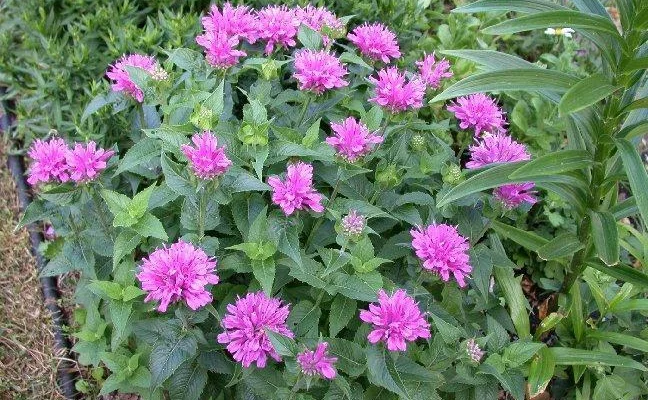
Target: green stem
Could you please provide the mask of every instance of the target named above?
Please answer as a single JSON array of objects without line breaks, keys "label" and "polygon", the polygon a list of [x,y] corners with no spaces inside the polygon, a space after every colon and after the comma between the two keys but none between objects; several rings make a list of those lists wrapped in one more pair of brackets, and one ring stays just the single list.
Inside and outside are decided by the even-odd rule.
[{"label": "green stem", "polygon": [[212,304],[207,304],[205,307],[210,314],[216,318],[220,326],[222,326],[222,320],[218,312],[214,307]]},{"label": "green stem", "polygon": [[299,390],[298,387],[298,385],[302,377],[302,373],[300,372],[293,387],[292,387],[290,396],[288,400],[293,400]]},{"label": "green stem", "polygon": [[206,200],[206,190],[204,187],[200,189],[199,198],[198,222],[198,239],[201,243],[204,237],[205,227],[205,212],[206,204],[205,206]]},{"label": "green stem", "polygon": [[138,107],[138,112],[140,120],[140,130],[142,130],[146,129],[146,121],[144,112],[142,104],[138,104],[137,109]]},{"label": "green stem", "polygon": [[300,114],[298,122],[297,127],[300,127],[302,124],[308,108],[312,101],[312,96],[308,95],[307,94],[307,99],[304,103],[301,111]]},{"label": "green stem", "polygon": [[[337,196],[341,179],[341,167],[339,167],[337,175],[336,183],[335,183],[333,191],[327,203],[327,207],[329,207]],[[305,246],[305,248],[307,251],[314,237],[315,232],[317,231],[323,222],[324,218],[319,218],[311,230],[308,237]]]}]

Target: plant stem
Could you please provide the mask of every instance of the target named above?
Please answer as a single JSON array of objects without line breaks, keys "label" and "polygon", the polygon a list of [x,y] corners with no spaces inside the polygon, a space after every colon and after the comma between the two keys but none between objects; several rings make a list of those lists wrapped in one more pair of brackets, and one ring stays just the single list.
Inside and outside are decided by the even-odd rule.
[{"label": "plant stem", "polygon": [[300,372],[293,387],[292,387],[290,396],[288,400],[293,400],[299,390],[298,387],[298,385],[301,379],[302,375],[302,373]]},{"label": "plant stem", "polygon": [[95,210],[98,215],[99,221],[106,236],[110,238],[114,244],[114,239],[112,230],[110,229],[110,225],[106,219],[105,213],[102,209],[100,200],[99,199],[98,188],[94,187],[90,189],[90,195],[94,204]]},{"label": "plant stem", "polygon": [[297,127],[300,127],[304,121],[304,118],[308,109],[308,108],[312,101],[312,96],[308,95],[307,94],[307,99],[304,103],[301,111],[300,114],[298,122]]},{"label": "plant stem", "polygon": [[211,315],[215,317],[220,325],[222,326],[222,320],[218,312],[214,307],[212,304],[207,304],[205,307]]},{"label": "plant stem", "polygon": [[206,190],[204,187],[200,189],[199,198],[198,222],[198,239],[201,243],[204,237],[205,225],[205,212],[206,204],[205,206],[206,198]]},{"label": "plant stem", "polygon": [[[338,169],[336,182],[332,193],[327,203],[327,207],[329,207],[337,196],[341,179],[341,166]],[[323,222],[323,218],[319,218],[311,230],[307,239],[305,246],[305,250],[309,250],[308,249],[311,243],[314,238],[314,235]]]},{"label": "plant stem", "polygon": [[142,103],[137,105],[140,121],[140,130],[142,130],[146,129],[146,121]]}]

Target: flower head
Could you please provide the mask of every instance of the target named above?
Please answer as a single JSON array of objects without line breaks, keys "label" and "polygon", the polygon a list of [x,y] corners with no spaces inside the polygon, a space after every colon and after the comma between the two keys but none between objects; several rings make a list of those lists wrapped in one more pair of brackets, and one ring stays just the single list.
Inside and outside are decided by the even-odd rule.
[{"label": "flower head", "polygon": [[257,12],[258,22],[258,27],[257,29],[258,37],[266,42],[265,53],[269,55],[274,51],[275,45],[287,48],[297,45],[295,39],[300,25],[300,21],[297,17],[294,9],[290,9],[285,6],[280,6],[272,5],[264,8]]},{"label": "flower head", "polygon": [[342,78],[348,73],[338,58],[326,51],[315,51],[307,49],[296,52],[294,61],[295,71],[294,77],[299,83],[299,90],[309,90],[319,95],[328,89],[338,88],[347,86],[349,83]]},{"label": "flower head", "polygon": [[360,320],[373,325],[373,330],[368,336],[369,343],[385,342],[389,351],[405,351],[407,341],[414,341],[419,338],[430,338],[430,324],[425,320],[424,315],[418,308],[418,304],[402,289],[396,291],[392,296],[387,295],[382,288],[378,293],[378,304],[373,303],[369,305],[369,310],[360,310]]},{"label": "flower head", "polygon": [[573,33],[576,31],[571,28],[547,28],[544,32],[545,34],[550,35],[561,36],[561,35],[566,37],[571,38]]},{"label": "flower head", "polygon": [[154,57],[137,54],[125,55],[110,67],[106,74],[109,79],[113,80],[112,86],[112,90],[116,92],[121,91],[131,96],[139,102],[143,102],[144,98],[144,94],[142,90],[131,78],[126,67],[136,67],[142,69],[151,75],[159,74],[160,66]]},{"label": "flower head", "polygon": [[[513,140],[510,136],[503,133],[489,135],[484,135],[477,143],[469,148],[471,155],[471,160],[466,163],[466,167],[471,169],[478,168],[494,163],[501,163],[523,161],[532,159],[527,150],[526,146]],[[531,182],[505,185],[495,189],[494,192],[495,198],[499,200],[506,208],[514,208],[525,202],[532,204],[536,203],[537,199],[532,195],[536,192],[530,191],[535,185]]]},{"label": "flower head", "polygon": [[246,56],[245,52],[237,49],[239,42],[238,36],[230,36],[224,31],[215,31],[207,30],[205,33],[196,37],[196,42],[205,49],[206,54],[206,58],[209,64],[220,69],[225,69],[235,65],[239,62],[240,57]]},{"label": "flower head", "polygon": [[396,59],[401,56],[398,44],[396,40],[396,35],[384,25],[380,23],[370,24],[366,23],[357,27],[347,36],[349,40],[357,46],[363,55],[373,60],[381,60],[385,63],[389,63],[391,58]]},{"label": "flower head", "polygon": [[350,210],[349,214],[343,217],[341,222],[342,230],[345,235],[352,236],[357,236],[361,235],[364,230],[366,226],[366,218],[355,210]]},{"label": "flower head", "polygon": [[450,64],[446,59],[436,60],[434,54],[426,55],[422,61],[417,61],[416,64],[418,66],[419,74],[424,83],[431,88],[436,89],[439,87],[442,79],[451,77],[454,75],[450,70]]},{"label": "flower head", "polygon": [[216,4],[211,6],[211,10],[209,14],[201,19],[202,24],[206,32],[220,32],[224,33],[226,37],[239,38],[243,38],[250,43],[254,43],[257,38],[257,31],[256,26],[258,22],[255,15],[249,7],[245,6],[238,6],[234,7],[228,2],[223,5],[222,11]]},{"label": "flower head", "polygon": [[331,127],[335,135],[327,138],[326,143],[333,147],[341,157],[350,162],[354,162],[370,152],[372,144],[378,144],[383,142],[383,137],[370,133],[366,126],[352,117],[349,117],[341,123],[332,123]]},{"label": "flower head", "polygon": [[312,376],[319,375],[329,380],[334,379],[337,373],[334,365],[337,361],[337,357],[329,357],[327,351],[328,343],[324,342],[318,344],[315,350],[309,350],[307,349],[297,355],[296,359],[299,364],[302,371],[305,375]]},{"label": "flower head", "polygon": [[343,32],[345,27],[343,23],[337,17],[333,12],[324,7],[315,7],[309,4],[305,7],[300,7],[296,9],[296,15],[299,21],[313,30],[321,33],[324,46],[327,46],[333,41],[328,35],[323,32],[325,30],[339,32]]},{"label": "flower head", "polygon": [[220,344],[227,344],[227,349],[233,356],[235,360],[242,363],[243,367],[248,367],[255,361],[257,368],[265,368],[269,356],[277,361],[281,361],[281,357],[273,347],[265,330],[269,330],[293,339],[294,335],[286,325],[286,320],[289,314],[289,305],[282,305],[280,300],[267,297],[262,291],[253,293],[248,293],[245,297],[237,299],[235,303],[227,305],[228,314],[222,320],[224,332],[218,335],[217,339]]},{"label": "flower head", "polygon": [[494,133],[503,132],[505,123],[504,114],[500,108],[493,99],[481,93],[474,94],[458,98],[456,102],[447,107],[448,110],[454,113],[456,118],[460,121],[460,129],[466,129],[472,126],[477,136],[483,131]]},{"label": "flower head", "polygon": [[183,153],[189,159],[191,167],[196,175],[202,179],[209,180],[224,174],[230,167],[232,163],[225,153],[225,146],[217,147],[217,139],[210,131],[206,131],[201,134],[196,134],[191,137],[195,147],[186,144],[181,147]]},{"label": "flower head", "polygon": [[426,227],[418,227],[410,231],[413,238],[412,245],[414,247],[417,257],[423,261],[423,268],[439,275],[443,281],[448,282],[451,273],[461,288],[466,286],[465,278],[471,273],[472,269],[469,263],[469,256],[468,254],[469,244],[467,239],[459,234],[456,227],[445,224],[433,224]]},{"label": "flower head", "polygon": [[144,301],[159,300],[158,311],[165,312],[169,304],[177,301],[184,300],[190,309],[195,310],[208,304],[212,301],[212,294],[204,287],[209,284],[218,284],[219,278],[215,272],[217,261],[209,258],[203,250],[183,241],[179,241],[168,247],[161,248],[156,250],[144,259],[137,277],[142,284],[142,289],[149,293]]},{"label": "flower head", "polygon": [[28,184],[35,185],[41,182],[67,182],[70,178],[68,168],[66,161],[66,155],[69,150],[64,140],[60,138],[53,138],[48,141],[44,141],[39,139],[33,142],[27,154],[32,160],[29,171]]},{"label": "flower head", "polygon": [[70,174],[70,178],[76,182],[86,182],[91,181],[98,177],[99,173],[106,168],[108,159],[115,153],[111,150],[105,150],[97,147],[95,141],[90,141],[84,147],[81,143],[76,143],[74,148],[66,153],[66,161]]},{"label": "flower head", "polygon": [[418,109],[423,106],[422,100],[425,94],[425,84],[417,77],[407,80],[405,74],[398,71],[397,67],[390,67],[378,71],[378,78],[370,77],[369,81],[375,85],[375,95],[369,101],[387,108],[394,113],[406,110],[410,108]]},{"label": "flower head", "polygon": [[313,169],[312,165],[301,162],[288,165],[285,179],[283,182],[279,177],[273,176],[268,179],[268,184],[273,188],[272,200],[275,204],[279,205],[286,215],[291,215],[294,211],[309,208],[316,212],[322,212],[325,208],[321,205],[322,195],[313,188]]},{"label": "flower head", "polygon": [[466,351],[469,358],[474,362],[479,362],[484,355],[485,353],[475,341],[475,340],[471,338],[466,341]]}]

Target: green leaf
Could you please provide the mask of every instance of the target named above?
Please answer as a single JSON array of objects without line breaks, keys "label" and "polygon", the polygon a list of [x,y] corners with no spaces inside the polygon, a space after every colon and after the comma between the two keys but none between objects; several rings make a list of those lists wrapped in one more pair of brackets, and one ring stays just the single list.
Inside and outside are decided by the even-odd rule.
[{"label": "green leaf", "polygon": [[51,215],[50,211],[45,209],[42,201],[36,199],[29,203],[20,220],[15,230],[20,229],[32,223],[43,220],[47,218]]},{"label": "green leaf", "polygon": [[538,248],[537,249],[538,256],[544,260],[553,260],[565,257],[569,257],[577,251],[583,248],[584,246],[574,234],[570,233],[564,233],[556,237],[552,240]]},{"label": "green leaf", "polygon": [[383,285],[382,277],[379,272],[374,271],[366,274],[349,275],[342,272],[336,272],[331,274],[332,281],[330,286],[327,290],[331,294],[339,293],[349,298],[369,302],[376,301],[378,291]]},{"label": "green leaf", "polygon": [[129,171],[140,165],[141,165],[161,155],[161,145],[159,140],[151,138],[143,138],[133,145],[119,162],[118,166],[114,174],[115,176],[120,174],[125,171]]},{"label": "green leaf", "polygon": [[373,68],[365,62],[362,58],[355,54],[350,52],[343,52],[340,56],[339,58],[341,62],[354,64],[359,65],[365,68],[372,70]]},{"label": "green leaf", "polygon": [[334,337],[343,329],[344,329],[356,313],[357,309],[357,302],[354,300],[341,295],[337,295],[332,302],[329,317],[329,333],[330,337]]},{"label": "green leaf", "polygon": [[70,184],[61,184],[47,190],[38,192],[38,196],[42,198],[57,205],[68,205],[73,202],[77,200],[81,192],[81,188],[78,186],[73,186]]},{"label": "green leaf", "polygon": [[598,365],[609,366],[616,366],[637,369],[643,371],[648,371],[648,368],[640,363],[630,358],[603,352],[571,348],[561,347],[553,347],[548,349],[554,357],[556,365],[573,365],[594,366]]},{"label": "green leaf", "polygon": [[600,73],[596,73],[584,79],[583,79],[573,86],[563,95],[559,104],[559,111],[564,115],[579,111],[608,97],[620,88],[620,86],[612,85],[606,76]]},{"label": "green leaf", "polygon": [[594,163],[590,153],[584,150],[561,150],[563,151],[552,152],[529,162],[510,174],[510,178],[518,180],[527,179],[531,180],[540,176],[556,175],[566,172],[590,167]]},{"label": "green leaf", "polygon": [[529,390],[530,398],[533,398],[544,391],[553,377],[555,369],[555,359],[552,352],[548,348],[543,347],[532,361],[530,365],[528,377]]},{"label": "green leaf", "polygon": [[276,269],[275,263],[272,258],[268,258],[263,260],[252,260],[251,262],[253,274],[255,278],[260,284],[263,290],[268,296],[272,296],[272,288],[275,277]]},{"label": "green leaf", "polygon": [[[369,345],[366,350],[368,374],[368,380],[373,384],[384,388],[398,395],[404,399],[411,399],[411,396],[408,392],[400,376],[397,374],[392,375],[393,370],[393,362],[386,350],[379,346]],[[387,359],[392,365],[391,370],[387,365]]]},{"label": "green leaf", "polygon": [[113,268],[115,268],[124,257],[128,254],[132,253],[134,249],[138,246],[143,237],[133,230],[129,229],[122,229],[118,235],[115,240],[114,246],[113,259]]},{"label": "green leaf", "polygon": [[609,266],[601,262],[598,260],[590,260],[586,262],[586,265],[622,281],[632,283],[632,284],[642,288],[648,288],[648,275],[630,266],[622,264],[618,264],[614,266]]},{"label": "green leaf", "polygon": [[119,214],[125,210],[131,200],[128,196],[112,191],[106,189],[102,189],[100,193],[101,197],[103,198],[112,214],[115,216]]},{"label": "green leaf", "polygon": [[128,303],[121,301],[111,301],[108,307],[111,320],[113,327],[111,339],[111,348],[115,351],[126,338],[130,328],[128,323],[132,310],[133,303],[129,302]]},{"label": "green leaf", "polygon": [[532,251],[538,252],[540,248],[547,245],[549,242],[548,240],[539,236],[534,233],[522,230],[518,228],[493,220],[492,219],[491,224],[492,229],[500,235],[509,239]]},{"label": "green leaf", "polygon": [[190,400],[199,399],[207,383],[208,375],[207,370],[194,361],[187,361],[177,368],[171,377],[169,385],[169,395],[171,400]]},{"label": "green leaf", "polygon": [[322,46],[322,38],[320,34],[304,24],[300,25],[298,33],[298,38],[299,42],[307,48],[313,50],[319,50]]},{"label": "green leaf", "polygon": [[452,344],[457,342],[461,337],[465,335],[465,332],[449,323],[432,313],[431,315],[434,322],[434,324],[437,329],[443,340],[447,344]]},{"label": "green leaf", "polygon": [[506,183],[510,183],[509,175],[520,167],[521,163],[510,163],[493,166],[475,175],[453,188],[442,196],[437,203],[437,207],[442,207],[450,203],[455,200],[462,198],[471,194],[480,192],[484,190],[500,186]]},{"label": "green leaf", "polygon": [[637,311],[648,311],[648,299],[633,299],[629,300],[625,300],[609,308],[614,312]]},{"label": "green leaf", "polygon": [[195,337],[190,333],[186,331],[175,330],[172,338],[158,340],[152,350],[150,357],[150,369],[152,377],[151,382],[151,388],[157,388],[167,379],[168,379],[181,364],[195,356],[197,351],[197,342]]},{"label": "green leaf", "polygon": [[522,91],[552,91],[560,93],[566,92],[579,80],[575,77],[558,71],[542,69],[521,68],[519,69],[509,69],[501,71],[492,71],[471,75],[454,84],[432,99],[429,103],[433,103],[475,93],[496,91],[499,92]]},{"label": "green leaf", "polygon": [[532,358],[537,353],[547,346],[543,343],[527,342],[516,342],[505,348],[503,355],[503,360],[509,368],[515,368],[522,365]]},{"label": "green leaf", "polygon": [[613,215],[608,212],[601,212],[589,211],[591,235],[593,239],[594,245],[599,258],[608,266],[615,265],[619,262],[619,241],[617,225]]},{"label": "green leaf", "polygon": [[208,98],[204,101],[203,105],[213,113],[211,114],[215,117],[220,118],[224,108],[224,80],[221,80],[217,87]]},{"label": "green leaf", "polygon": [[190,197],[190,198],[195,196],[195,189],[189,180],[185,175],[186,168],[181,167],[180,165],[172,161],[166,154],[162,153],[161,160],[161,164],[165,179],[165,181],[169,188],[178,194],[183,196]]},{"label": "green leaf", "polygon": [[511,19],[483,29],[482,33],[490,35],[503,35],[538,29],[561,27],[569,27],[573,29],[606,33],[620,39],[619,34],[614,24],[607,18],[601,16],[570,10],[557,10],[555,11],[546,11]]},{"label": "green leaf", "polygon": [[304,136],[301,143],[304,146],[309,148],[313,146],[317,141],[318,143],[321,118],[319,118],[309,127]]},{"label": "green leaf", "polygon": [[537,65],[529,62],[516,56],[492,50],[473,50],[466,49],[462,50],[445,50],[438,52],[441,54],[466,59],[474,62],[485,68],[487,70],[495,71],[499,70],[527,68],[534,69],[540,68]]},{"label": "green leaf", "polygon": [[601,340],[620,345],[635,349],[647,353],[648,351],[648,341],[642,339],[634,336],[617,332],[604,331],[598,330],[591,330],[587,332],[587,337],[599,340]]},{"label": "green leaf", "polygon": [[122,296],[122,287],[119,283],[108,281],[100,281],[96,280],[87,285],[88,289],[99,296],[109,299],[121,300]]},{"label": "green leaf", "polygon": [[362,347],[356,343],[343,339],[331,338],[327,340],[330,345],[329,350],[330,354],[339,359],[336,365],[336,368],[352,377],[360,376],[366,369],[365,354]]},{"label": "green leaf", "polygon": [[501,384],[504,389],[510,393],[515,400],[524,400],[524,379],[517,369],[508,369],[501,371],[489,362],[493,357],[498,355],[491,355],[487,361],[480,366],[480,373],[494,376]]},{"label": "green leaf", "polygon": [[127,207],[127,211],[130,216],[137,219],[141,218],[147,210],[149,205],[149,200],[152,194],[156,187],[155,183],[152,185],[138,193],[137,193],[129,203]]},{"label": "green leaf", "polygon": [[169,239],[164,228],[160,220],[156,217],[149,213],[145,213],[143,217],[136,224],[132,226],[132,229],[136,231],[140,235],[144,237],[154,237],[166,241]]},{"label": "green leaf", "polygon": [[648,189],[648,175],[641,158],[638,153],[634,145],[630,142],[624,139],[616,139],[615,141],[620,156],[621,156],[625,170],[629,180],[631,189],[644,222],[648,226]]},{"label": "green leaf", "polygon": [[480,0],[473,3],[467,4],[454,9],[450,12],[457,13],[468,13],[491,12],[510,12],[512,11],[524,13],[532,13],[563,9],[568,11],[568,8],[552,2],[543,0]]},{"label": "green leaf", "polygon": [[265,331],[272,345],[276,352],[282,356],[291,357],[295,357],[298,351],[297,344],[295,340],[266,328]]}]

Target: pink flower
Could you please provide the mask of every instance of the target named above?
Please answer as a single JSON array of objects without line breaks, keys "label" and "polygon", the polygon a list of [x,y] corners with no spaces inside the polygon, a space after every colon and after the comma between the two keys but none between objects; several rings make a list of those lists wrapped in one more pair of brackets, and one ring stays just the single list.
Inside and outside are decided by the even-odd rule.
[{"label": "pink flower", "polygon": [[142,69],[151,75],[158,73],[160,69],[159,65],[154,57],[137,54],[125,55],[109,68],[106,74],[113,81],[112,86],[112,90],[116,92],[122,91],[131,96],[139,102],[143,102],[144,98],[144,94],[141,88],[132,81],[126,67],[136,67]]},{"label": "pink flower", "polygon": [[209,14],[201,19],[204,28],[206,32],[216,33],[220,32],[225,33],[225,37],[236,38],[242,37],[249,43],[254,43],[257,38],[257,31],[256,26],[258,22],[255,16],[249,7],[245,6],[238,6],[234,7],[228,2],[223,5],[222,12],[216,4],[211,6],[211,10]]},{"label": "pink flower", "polygon": [[345,28],[343,23],[336,16],[336,15],[324,7],[315,7],[309,4],[307,6],[302,8],[300,7],[296,9],[296,16],[299,21],[313,30],[322,34],[322,41],[324,46],[328,46],[332,41],[330,37],[323,33],[324,27],[330,31],[342,32]]},{"label": "pink flower", "polygon": [[349,117],[341,123],[332,123],[331,126],[336,135],[326,138],[326,143],[333,147],[341,157],[350,162],[354,162],[367,154],[371,151],[371,144],[383,143],[383,137],[370,133],[366,126],[352,117]]},{"label": "pink flower", "polygon": [[342,78],[348,73],[338,58],[326,51],[314,51],[309,49],[305,49],[296,52],[294,61],[295,71],[294,77],[299,83],[299,90],[308,90],[320,94],[329,89],[344,87],[349,83]]},{"label": "pink flower", "polygon": [[494,133],[503,132],[505,123],[504,114],[494,100],[482,93],[478,93],[467,96],[459,97],[455,103],[447,107],[448,110],[454,113],[456,118],[460,121],[460,129],[466,129],[472,126],[475,131],[476,137],[483,131]]},{"label": "pink flower", "polygon": [[472,269],[469,263],[469,257],[468,253],[469,245],[468,240],[459,234],[456,227],[445,224],[433,224],[426,227],[418,227],[410,231],[413,238],[412,245],[414,247],[417,257],[423,261],[423,268],[439,275],[443,281],[448,282],[451,273],[461,288],[466,286],[465,278],[471,273]]},{"label": "pink flower", "polygon": [[380,341],[385,342],[389,351],[406,351],[407,341],[414,341],[419,338],[430,338],[430,324],[426,322],[424,315],[419,309],[417,303],[401,289],[397,290],[390,298],[381,288],[378,293],[378,304],[373,303],[369,305],[369,310],[360,310],[360,320],[372,324],[374,329],[368,336],[369,342],[374,344]]},{"label": "pink flower", "polygon": [[48,142],[38,139],[33,142],[27,154],[32,160],[29,172],[28,183],[32,185],[36,185],[40,182],[67,182],[70,178],[68,168],[66,161],[66,155],[69,150],[64,140],[60,138],[52,138]]},{"label": "pink flower", "polygon": [[479,362],[484,355],[485,353],[475,341],[475,340],[471,338],[466,341],[466,352],[469,358],[474,362]]},{"label": "pink flower", "polygon": [[209,131],[205,131],[201,134],[194,134],[191,141],[195,144],[195,148],[186,144],[181,146],[181,150],[189,160],[195,175],[204,180],[209,180],[224,174],[233,163],[229,160],[225,152],[225,146],[217,147],[217,138]]},{"label": "pink flower", "polygon": [[218,284],[219,278],[215,272],[217,261],[209,258],[203,250],[183,241],[179,241],[170,246],[155,250],[149,257],[144,259],[137,277],[142,284],[142,289],[149,293],[144,301],[159,300],[158,311],[165,312],[169,304],[177,301],[184,300],[189,308],[195,310],[208,304],[212,301],[212,294],[204,287],[209,284]]},{"label": "pink flower", "polygon": [[277,361],[281,361],[281,357],[273,347],[265,330],[269,330],[293,339],[294,335],[286,325],[286,320],[289,314],[289,305],[282,305],[280,299],[268,298],[262,291],[254,293],[249,293],[243,298],[238,298],[235,304],[226,305],[228,313],[222,320],[224,332],[218,335],[217,339],[220,344],[227,344],[227,349],[233,356],[235,360],[242,363],[243,367],[248,367],[255,361],[258,368],[265,368],[269,356]]},{"label": "pink flower", "polygon": [[350,210],[348,214],[342,218],[341,223],[343,233],[349,236],[357,236],[361,235],[364,230],[366,226],[366,218],[355,210]]},{"label": "pink flower", "polygon": [[205,49],[206,54],[206,58],[209,64],[217,68],[225,69],[235,65],[239,62],[239,58],[247,54],[243,51],[236,49],[239,43],[237,36],[229,36],[225,31],[215,31],[207,30],[205,33],[196,37],[196,42]]},{"label": "pink flower", "polygon": [[437,89],[440,85],[442,79],[452,77],[453,74],[450,70],[450,64],[447,60],[443,59],[437,62],[433,54],[429,55],[426,55],[422,61],[417,61],[416,64],[418,66],[419,74],[424,83],[433,89]]},{"label": "pink flower", "polygon": [[[466,167],[472,169],[479,168],[494,163],[504,163],[530,160],[531,158],[525,145],[517,142],[508,135],[503,133],[492,134],[485,135],[479,140],[477,144],[470,146],[471,160],[466,163]],[[535,204],[538,200],[532,195],[536,192],[530,191],[535,185],[531,182],[513,184],[505,185],[495,189],[494,194],[497,199],[501,201],[506,208],[514,208],[525,202]]]},{"label": "pink flower", "polygon": [[347,36],[349,40],[357,46],[363,55],[373,60],[381,60],[385,63],[389,63],[391,58],[396,59],[401,56],[395,34],[384,25],[380,23],[371,24],[366,23],[357,27]]},{"label": "pink flower", "polygon": [[323,212],[325,208],[321,205],[322,195],[315,190],[312,185],[313,177],[313,169],[312,165],[301,162],[297,163],[288,165],[285,181],[281,181],[279,177],[273,176],[268,179],[268,184],[273,188],[272,200],[275,204],[279,205],[286,215],[290,215],[296,210],[300,210],[308,207],[316,212]]},{"label": "pink flower", "polygon": [[368,100],[374,103],[387,108],[394,113],[407,110],[409,108],[419,109],[423,106],[422,100],[425,94],[425,85],[417,76],[406,82],[405,74],[399,72],[396,67],[390,67],[378,71],[378,78],[370,77],[369,81],[375,85],[375,96]]},{"label": "pink flower", "polygon": [[115,152],[111,150],[105,150],[97,147],[95,141],[90,141],[84,147],[81,143],[76,143],[74,148],[66,153],[66,160],[70,174],[70,178],[76,182],[86,182],[91,181],[98,177],[99,173],[106,168],[107,161]]},{"label": "pink flower", "polygon": [[279,6],[273,5],[264,8],[257,12],[258,22],[258,26],[257,30],[259,38],[267,42],[265,48],[265,54],[270,55],[274,50],[275,45],[287,48],[297,45],[295,39],[300,25],[300,21],[297,17],[294,9],[289,9],[285,6]]},{"label": "pink flower", "polygon": [[299,364],[302,371],[305,375],[311,376],[320,375],[325,378],[331,380],[335,378],[337,372],[334,365],[337,361],[337,357],[329,357],[327,351],[328,343],[324,342],[318,344],[314,351],[307,349],[297,355],[296,359]]}]

